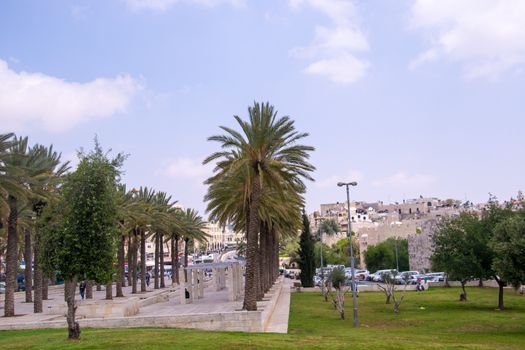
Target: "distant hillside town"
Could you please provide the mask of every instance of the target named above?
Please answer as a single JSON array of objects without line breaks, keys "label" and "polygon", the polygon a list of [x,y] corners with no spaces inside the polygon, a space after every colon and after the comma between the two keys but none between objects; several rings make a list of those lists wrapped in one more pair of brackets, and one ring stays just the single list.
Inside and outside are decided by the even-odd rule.
[{"label": "distant hillside town", "polygon": [[[390,238],[407,239],[408,243],[410,269],[420,271],[430,271],[430,263],[429,259],[432,253],[432,244],[431,235],[437,224],[441,218],[458,216],[463,211],[475,211],[482,212],[489,202],[475,204],[470,201],[462,201],[454,199],[441,199],[434,197],[426,197],[420,196],[419,198],[404,200],[401,203],[397,202],[386,205],[383,201],[373,202],[353,201],[350,205],[350,210],[352,230],[359,244],[360,254],[360,268],[366,268],[364,257],[368,247],[382,242]],[[334,235],[322,234],[322,242],[330,246],[340,240],[347,237],[348,228],[347,209],[347,202],[320,204],[320,210],[309,214],[311,232],[315,235],[319,233],[319,226],[323,220],[336,219],[342,231]],[[523,193],[519,191],[516,199],[510,198],[510,204],[517,205],[523,201],[524,197]]]}]

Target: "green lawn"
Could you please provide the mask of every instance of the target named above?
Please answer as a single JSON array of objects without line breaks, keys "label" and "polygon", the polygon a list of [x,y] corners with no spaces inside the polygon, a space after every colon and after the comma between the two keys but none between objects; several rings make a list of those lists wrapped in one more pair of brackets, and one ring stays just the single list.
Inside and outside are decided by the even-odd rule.
[{"label": "green lawn", "polygon": [[507,290],[505,297],[507,311],[496,311],[497,290],[473,288],[468,289],[470,301],[462,304],[458,301],[459,289],[448,289],[436,289],[423,293],[409,292],[398,316],[394,316],[391,305],[384,305],[384,295],[377,293],[362,293],[358,299],[361,325],[360,329],[353,329],[352,324],[351,298],[347,298],[347,320],[341,321],[329,303],[325,303],[317,293],[300,293],[292,294],[289,334],[250,334],[230,332],[212,332],[170,329],[110,329],[106,330],[82,329],[82,339],[77,342],[66,341],[66,330],[10,331],[0,333],[0,349],[198,349],[404,349],[525,349],[525,298]]}]

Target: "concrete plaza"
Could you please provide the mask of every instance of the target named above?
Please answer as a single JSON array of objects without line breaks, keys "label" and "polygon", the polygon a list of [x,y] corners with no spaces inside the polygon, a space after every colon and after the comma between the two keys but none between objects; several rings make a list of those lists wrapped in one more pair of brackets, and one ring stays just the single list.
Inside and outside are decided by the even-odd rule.
[{"label": "concrete plaza", "polygon": [[[131,287],[124,287],[124,298],[115,298],[111,301],[106,301],[104,287],[99,291],[93,290],[93,300],[81,300],[77,289],[76,297],[78,320],[81,327],[105,328],[126,327],[162,327],[191,328],[213,330],[286,333],[288,328],[288,318],[290,302],[290,280],[281,277],[258,305],[258,311],[254,312],[242,311],[242,299],[230,302],[227,288],[216,290],[216,286],[211,280],[205,283],[203,297],[199,298],[195,297],[190,303],[181,304],[181,292],[179,286],[171,286],[171,280],[166,277],[166,288],[154,290],[151,283],[145,293],[131,294]],[[66,327],[63,286],[50,286],[49,291],[49,300],[44,301],[44,313],[33,314],[33,303],[25,303],[25,292],[15,293],[15,308],[17,317],[0,317],[0,330],[13,329],[55,328]],[[0,305],[0,312],[3,313],[3,299]]]}]

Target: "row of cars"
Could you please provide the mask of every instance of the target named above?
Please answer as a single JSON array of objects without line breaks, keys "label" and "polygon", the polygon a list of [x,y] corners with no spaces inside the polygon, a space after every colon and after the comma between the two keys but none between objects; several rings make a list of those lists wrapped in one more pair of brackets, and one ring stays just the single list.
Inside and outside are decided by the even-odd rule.
[{"label": "row of cars", "polygon": [[[419,273],[419,271],[404,271],[399,273],[394,269],[379,270],[371,274],[365,269],[355,269],[355,279],[358,281],[383,282],[386,275],[389,275],[393,276],[396,284],[417,284],[418,281],[422,281],[426,283],[431,282],[442,282],[445,278],[445,272],[435,272],[423,274]],[[314,281],[316,285],[320,285],[323,278],[328,276],[334,268],[344,269],[346,277],[350,280],[352,272],[352,269],[341,265],[336,265],[332,266],[329,266],[322,269],[317,269]]]},{"label": "row of cars", "polygon": [[377,270],[374,274],[368,275],[367,280],[377,282],[384,282],[385,276],[389,275],[393,276],[396,284],[415,284],[419,281],[424,281],[425,283],[432,282],[443,282],[445,278],[445,272],[434,272],[422,274],[418,271],[404,271],[399,273],[394,269],[388,269],[386,270]]}]

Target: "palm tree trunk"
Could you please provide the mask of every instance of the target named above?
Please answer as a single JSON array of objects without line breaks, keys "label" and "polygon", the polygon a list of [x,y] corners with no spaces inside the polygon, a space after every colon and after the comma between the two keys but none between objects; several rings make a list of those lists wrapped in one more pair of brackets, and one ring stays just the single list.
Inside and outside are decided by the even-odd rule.
[{"label": "palm tree trunk", "polygon": [[18,209],[17,206],[17,199],[9,195],[8,200],[10,211],[8,218],[7,252],[6,255],[6,283],[5,292],[4,317],[10,317],[15,315],[14,293],[17,288],[17,284],[16,277],[18,265],[18,253],[17,220]]},{"label": "palm tree trunk", "polygon": [[273,234],[274,254],[274,261],[273,265],[274,269],[274,280],[278,278],[279,274],[279,237],[274,228],[273,230]]},{"label": "palm tree trunk", "polygon": [[27,228],[24,232],[24,239],[25,243],[24,250],[24,258],[26,267],[24,272],[25,290],[25,299],[26,303],[33,302],[32,295],[33,284],[32,281],[32,252],[31,233]]},{"label": "palm tree trunk", "polygon": [[175,252],[175,238],[173,235],[171,238],[170,245],[171,243],[170,250],[171,256],[172,274],[171,278],[172,282],[172,285],[178,282],[177,279],[176,271],[178,270],[176,265]]},{"label": "palm tree trunk", "polygon": [[259,242],[259,279],[258,277],[259,283],[259,291],[258,300],[262,300],[264,296],[266,285],[264,278],[265,274],[264,269],[265,271],[265,263],[264,265],[265,257],[265,238],[264,231],[265,227],[264,223],[260,225]]},{"label": "palm tree trunk", "polygon": [[40,265],[40,256],[39,258],[40,250],[40,237],[39,232],[35,232],[35,237],[33,253],[34,255],[34,313],[43,313],[42,291],[42,287],[43,277],[42,269]]},{"label": "palm tree trunk", "polygon": [[125,239],[126,239],[125,235],[121,235],[120,241],[118,249],[117,262],[117,266],[116,289],[116,297],[123,297],[123,290],[122,290],[124,282],[124,253]]},{"label": "palm tree trunk", "polygon": [[132,236],[131,233],[128,237],[128,243],[127,241],[128,249],[127,253],[128,273],[127,280],[128,286],[131,286],[132,284],[132,258],[133,254],[132,243]]},{"label": "palm tree trunk", "polygon": [[[185,238],[184,241],[185,242],[184,247],[184,266],[187,267],[188,267],[189,243],[189,238]],[[184,272],[185,276],[184,275],[185,282],[188,282],[187,273],[186,269]]]},{"label": "palm tree trunk", "polygon": [[266,292],[270,289],[273,283],[272,278],[272,253],[273,249],[271,239],[271,231],[267,228],[266,232],[265,233],[265,241],[266,239],[265,245],[266,249],[265,250],[265,259],[264,263],[265,267],[265,274]]},{"label": "palm tree trunk", "polygon": [[141,241],[141,292],[146,292],[146,280],[145,276],[146,272],[146,237],[144,229],[140,229]]},{"label": "palm tree trunk", "polygon": [[137,282],[138,278],[137,273],[137,264],[138,246],[137,242],[138,238],[137,233],[135,228],[134,230],[132,248],[133,253],[132,254],[132,293],[135,294],[137,293]]},{"label": "palm tree trunk", "polygon": [[260,194],[260,176],[258,172],[256,172],[252,185],[249,213],[249,229],[247,233],[246,262],[245,284],[245,288],[243,305],[243,309],[250,311],[257,311],[257,306],[256,300],[257,298],[257,280],[256,282],[258,268],[257,264],[258,256],[258,242],[259,218]]},{"label": "palm tree trunk", "polygon": [[159,287],[159,237],[159,233],[155,234],[155,242],[154,261],[154,289],[158,289]]},{"label": "palm tree trunk", "polygon": [[[48,300],[48,294],[49,280],[49,276],[44,272],[43,271],[42,280],[42,300]],[[55,278],[55,284],[56,282],[56,276]]]},{"label": "palm tree trunk", "polygon": [[87,280],[86,283],[85,298],[88,299],[93,299],[93,281],[91,280]]},{"label": "palm tree trunk", "polygon": [[161,235],[159,235],[159,240],[160,252],[159,250],[160,258],[160,288],[165,288],[165,282],[164,275],[165,271],[164,266],[164,247],[163,236]]},{"label": "palm tree trunk", "polygon": [[179,238],[180,237],[176,236],[175,243],[175,268],[176,266],[175,271],[176,281],[179,285],[180,284],[179,267],[180,263],[179,262]]}]

